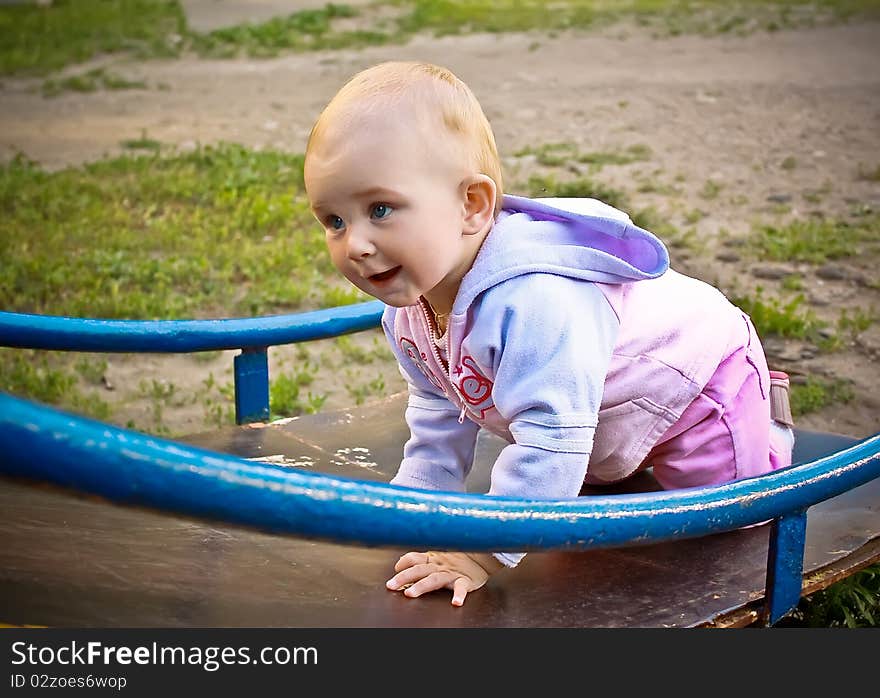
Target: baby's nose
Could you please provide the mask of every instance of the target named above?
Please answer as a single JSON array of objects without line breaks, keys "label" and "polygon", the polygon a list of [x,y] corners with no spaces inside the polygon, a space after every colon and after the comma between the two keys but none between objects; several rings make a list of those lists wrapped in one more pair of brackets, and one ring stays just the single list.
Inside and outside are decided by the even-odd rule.
[{"label": "baby's nose", "polygon": [[353,260],[358,260],[366,258],[375,253],[375,248],[369,235],[357,228],[351,228],[348,235],[347,246],[348,257]]}]

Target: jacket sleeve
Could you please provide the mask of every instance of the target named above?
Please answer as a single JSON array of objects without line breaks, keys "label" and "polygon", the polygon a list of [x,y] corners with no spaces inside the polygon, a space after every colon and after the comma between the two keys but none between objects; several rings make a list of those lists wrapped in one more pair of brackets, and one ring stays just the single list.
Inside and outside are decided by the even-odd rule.
[{"label": "jacket sleeve", "polygon": [[502,319],[496,330],[495,349],[491,358],[495,378],[493,396],[496,408],[509,424],[514,443],[503,449],[493,468],[490,494],[545,499],[576,497],[582,487],[593,442],[604,385],[619,327],[617,316],[595,283],[548,274],[531,274],[513,279],[493,289],[487,302],[502,306],[488,309]]},{"label": "jacket sleeve", "polygon": [[404,354],[395,340],[394,325],[395,309],[388,309],[383,315],[382,326],[397,359],[400,371],[407,383],[409,396],[405,416],[410,432],[410,437],[404,446],[402,460],[397,473],[390,484],[423,489],[464,492],[466,478],[472,467],[479,426],[470,420],[459,421],[459,412],[451,401],[418,370]]},{"label": "jacket sleeve", "polygon": [[[480,303],[480,318],[488,318],[482,325],[495,335],[485,338],[494,375],[493,397],[496,409],[508,423],[514,442],[502,449],[492,469],[489,494],[538,499],[576,498],[583,484],[592,447],[606,376],[619,329],[619,319],[596,284],[550,274],[530,274],[512,279],[491,289]],[[507,566],[515,566],[524,555],[520,553],[499,553],[495,556]]]}]

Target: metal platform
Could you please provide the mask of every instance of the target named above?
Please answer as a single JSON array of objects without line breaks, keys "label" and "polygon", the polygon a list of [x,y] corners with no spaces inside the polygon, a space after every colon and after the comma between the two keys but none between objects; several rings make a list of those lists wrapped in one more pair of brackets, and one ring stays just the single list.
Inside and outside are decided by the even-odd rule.
[{"label": "metal platform", "polygon": [[[460,608],[452,607],[447,590],[413,600],[383,588],[402,550],[348,546],[266,534],[222,523],[213,524],[162,513],[120,506],[50,488],[0,479],[0,623],[62,627],[675,627],[748,625],[758,620],[764,592],[769,525],[652,545],[573,552],[533,552],[515,570],[499,573]],[[404,396],[398,395],[372,406],[299,418],[266,426],[234,427],[180,439],[186,443],[247,458],[258,458],[357,479],[387,482],[394,473],[407,432],[402,419]],[[880,558],[880,478],[809,508],[803,593],[812,593]],[[799,431],[795,462],[809,461],[854,443],[854,438]],[[481,435],[475,466],[467,485],[470,492],[486,492],[490,465],[502,444],[496,437]],[[614,490],[593,488],[581,494],[658,490],[648,471]]]}]

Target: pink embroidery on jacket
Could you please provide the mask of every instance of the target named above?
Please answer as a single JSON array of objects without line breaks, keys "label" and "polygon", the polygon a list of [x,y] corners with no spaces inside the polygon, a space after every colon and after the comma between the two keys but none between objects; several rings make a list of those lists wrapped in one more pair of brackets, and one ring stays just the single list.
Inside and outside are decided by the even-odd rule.
[{"label": "pink embroidery on jacket", "polygon": [[431,370],[425,354],[419,352],[417,345],[410,339],[405,337],[401,337],[399,343],[402,350],[412,361],[416,367],[425,377],[430,383],[442,391],[444,395],[448,395],[447,391],[442,382]]},{"label": "pink embroidery on jacket", "polygon": [[[487,411],[495,406],[491,396],[493,387],[493,383],[480,372],[475,362],[471,356],[463,356],[460,366],[454,371],[458,375],[465,374],[458,381],[458,388],[462,397],[467,403],[475,408],[474,412],[479,411],[479,418],[484,418]],[[463,366],[469,373],[462,371]]]}]

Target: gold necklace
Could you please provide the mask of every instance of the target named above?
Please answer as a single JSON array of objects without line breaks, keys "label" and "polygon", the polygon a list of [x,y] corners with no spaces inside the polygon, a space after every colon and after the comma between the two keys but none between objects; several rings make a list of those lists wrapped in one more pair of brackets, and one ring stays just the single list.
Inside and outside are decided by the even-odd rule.
[{"label": "gold necklace", "polygon": [[434,316],[435,324],[438,330],[440,335],[445,334],[446,325],[446,321],[451,311],[444,313],[438,313],[433,307],[429,301],[425,298],[426,302]]}]

